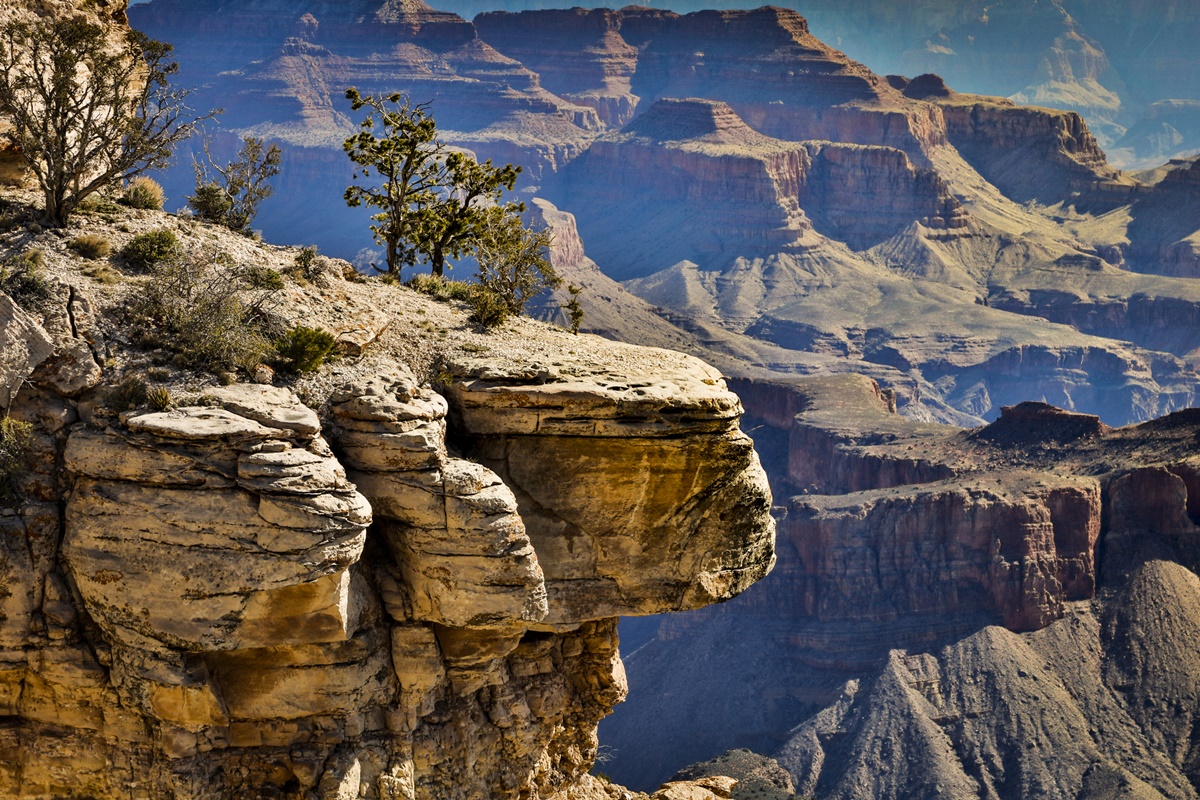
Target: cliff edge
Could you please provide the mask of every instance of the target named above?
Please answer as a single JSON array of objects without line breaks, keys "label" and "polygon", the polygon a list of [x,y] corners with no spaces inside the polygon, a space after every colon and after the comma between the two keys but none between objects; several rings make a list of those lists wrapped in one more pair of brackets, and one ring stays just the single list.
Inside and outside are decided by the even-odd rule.
[{"label": "cliff edge", "polygon": [[[696,608],[733,597],[768,572],[774,563],[770,492],[751,441],[738,427],[742,406],[716,371],[690,356],[569,333],[521,318],[489,334],[468,321],[464,308],[358,276],[344,263],[321,258],[305,279],[294,277],[294,252],[154,211],[110,207],[85,212],[63,233],[17,223],[0,240],[4,258],[38,261],[43,290],[36,303],[0,295],[0,409],[28,428],[27,459],[12,481],[16,497],[0,511],[0,790],[4,797],[117,796],[136,798],[536,798],[607,789],[587,775],[597,753],[596,725],[626,694],[615,618]],[[115,251],[147,229],[168,230],[203,261],[277,273],[282,284],[265,307],[277,323],[321,328],[337,336],[342,356],[304,378],[252,368],[258,383],[178,367],[169,343],[136,340],[127,322],[131,303],[155,280],[116,256],[84,260],[68,244],[84,233],[108,239]],[[140,381],[158,390],[154,404],[122,392]],[[22,221],[23,196],[12,195],[8,208]]]}]

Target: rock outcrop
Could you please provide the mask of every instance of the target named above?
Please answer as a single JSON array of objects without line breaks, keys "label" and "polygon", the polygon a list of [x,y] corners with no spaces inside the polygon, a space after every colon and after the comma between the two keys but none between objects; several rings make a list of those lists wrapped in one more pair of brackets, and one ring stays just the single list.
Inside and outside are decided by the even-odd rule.
[{"label": "rock outcrop", "polygon": [[[492,335],[474,332],[464,313],[397,287],[347,281],[339,267],[280,292],[270,313],[328,329],[365,332],[336,364],[306,378],[226,385],[171,365],[168,350],[148,355],[131,342],[121,309],[146,278],[114,271],[113,287],[86,278],[66,246],[49,233],[42,235],[46,301],[25,310],[0,292],[0,372],[4,413],[30,429],[12,485],[17,499],[0,510],[0,790],[4,797],[123,796],[134,798],[560,798],[595,789],[596,725],[627,695],[615,618],[691,609],[728,600],[768,573],[774,562],[770,491],[750,439],[738,429],[742,407],[716,370],[687,355],[579,337],[523,319]],[[179,224],[160,212],[131,212],[124,225],[172,226],[190,245],[197,236],[241,263],[282,271],[295,255],[236,235]],[[442,341],[413,348],[419,324],[444,324]],[[156,409],[125,390],[153,381]],[[433,370],[437,392],[412,369]]]}]

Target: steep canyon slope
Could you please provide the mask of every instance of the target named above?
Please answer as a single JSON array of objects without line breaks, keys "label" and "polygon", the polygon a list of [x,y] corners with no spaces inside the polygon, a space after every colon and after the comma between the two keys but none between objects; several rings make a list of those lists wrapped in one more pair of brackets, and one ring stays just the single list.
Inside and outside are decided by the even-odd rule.
[{"label": "steep canyon slope", "polygon": [[[602,740],[616,749],[613,776],[636,787],[666,777],[683,762],[707,759],[731,747],[749,747],[776,758],[789,774],[796,796],[840,798],[978,797],[999,798],[1191,798],[1197,796],[1197,663],[1193,644],[1200,621],[1195,443],[1200,423],[1193,409],[1126,429],[1110,429],[1098,419],[1031,402],[1008,408],[996,423],[972,430],[912,422],[896,415],[892,398],[861,377],[842,376],[783,383],[737,382],[765,451],[777,498],[782,496],[778,569],[757,590],[719,609],[662,621],[656,636],[628,659],[631,688],[651,701],[621,711],[601,727]],[[638,745],[651,728],[658,734],[653,752]],[[695,697],[717,698],[699,710]],[[722,725],[700,726],[715,714]]]},{"label": "steep canyon slope", "polygon": [[[432,104],[449,140],[482,156],[524,164],[524,196],[553,203],[571,238],[568,261],[584,262],[579,241],[605,277],[620,279],[647,306],[612,286],[584,295],[591,319],[664,316],[682,332],[670,335],[653,322],[612,333],[632,341],[670,339],[735,374],[840,370],[868,374],[896,391],[905,414],[950,421],[992,419],[1002,405],[1033,398],[1102,414],[1112,424],[1144,419],[1190,404],[1195,391],[1192,330],[1200,294],[1190,277],[1200,272],[1193,170],[1177,168],[1156,183],[1139,182],[1113,169],[1079,115],[955,92],[934,76],[884,79],[813,37],[804,18],[780,8],[687,14],[641,8],[482,14],[473,23],[409,2],[400,15],[377,3],[337,9],[308,4],[154,1],[131,9],[135,23],[153,35],[176,39],[186,80],[209,86],[202,95],[226,106],[231,129],[276,137],[287,146],[282,196],[264,211],[263,229],[281,240],[317,243],[346,257],[371,244],[361,220],[339,201],[350,170],[337,145],[352,126],[340,89],[403,90]],[[186,191],[188,175],[172,184],[176,197]]]}]

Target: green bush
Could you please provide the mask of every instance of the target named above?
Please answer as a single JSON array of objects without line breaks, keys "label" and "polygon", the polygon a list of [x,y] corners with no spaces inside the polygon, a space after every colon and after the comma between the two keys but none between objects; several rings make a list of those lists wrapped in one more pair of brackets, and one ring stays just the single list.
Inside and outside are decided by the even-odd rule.
[{"label": "green bush", "polygon": [[188,203],[199,219],[216,224],[225,224],[226,217],[233,205],[233,201],[227,194],[222,186],[214,182],[209,182],[197,185],[195,195],[187,197]]},{"label": "green bush", "polygon": [[53,293],[49,283],[43,276],[44,254],[39,248],[33,248],[20,255],[10,257],[0,263],[0,290],[9,295],[15,303],[31,313],[40,313],[45,311],[53,300]]},{"label": "green bush", "polygon": [[474,286],[466,282],[446,279],[440,276],[435,276],[427,274],[416,274],[407,283],[408,287],[414,290],[433,297],[438,300],[443,301],[457,300],[470,302]]},{"label": "green bush", "polygon": [[16,478],[26,468],[33,441],[33,427],[29,424],[6,417],[0,420],[0,507],[13,507],[21,500],[16,483]]},{"label": "green bush", "polygon": [[90,234],[84,234],[73,239],[69,242],[68,247],[83,258],[92,259],[99,259],[108,256],[111,249],[111,245],[108,239],[102,236]]},{"label": "green bush", "polygon": [[135,236],[123,247],[120,254],[129,267],[140,272],[151,272],[161,263],[177,258],[180,254],[180,247],[178,239],[172,231],[164,229],[158,229]]},{"label": "green bush", "polygon": [[162,186],[149,177],[141,176],[133,179],[125,189],[121,199],[124,204],[136,209],[153,210],[162,210],[165,198]]},{"label": "green bush", "polygon": [[332,334],[322,330],[303,326],[297,326],[285,334],[275,345],[281,367],[302,374],[312,372],[319,368],[335,346],[335,340]]},{"label": "green bush", "polygon": [[284,287],[283,277],[277,272],[269,267],[262,265],[252,265],[245,268],[245,274],[247,282],[251,288],[269,290],[278,290]]},{"label": "green bush", "polygon": [[306,281],[315,280],[321,273],[320,265],[318,260],[319,252],[317,246],[305,246],[296,254],[294,261],[294,266],[288,270],[289,274]]},{"label": "green bush", "polygon": [[255,290],[247,278],[245,270],[233,265],[227,257],[213,252],[190,253],[159,265],[151,280],[140,286],[137,296],[131,299],[129,310],[134,333],[143,344],[171,350],[178,365],[216,372],[239,368],[249,369],[261,362],[271,348],[267,334],[268,322],[267,306],[272,302],[274,292]]},{"label": "green bush", "polygon": [[506,321],[513,313],[507,300],[499,293],[481,284],[470,285],[472,290],[466,300],[472,310],[471,319],[485,328],[489,329],[497,327]]}]

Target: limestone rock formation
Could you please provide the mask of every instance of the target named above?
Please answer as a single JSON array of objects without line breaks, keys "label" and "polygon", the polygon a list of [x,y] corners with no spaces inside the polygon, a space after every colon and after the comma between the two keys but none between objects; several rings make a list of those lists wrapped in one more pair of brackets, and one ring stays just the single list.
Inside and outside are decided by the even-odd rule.
[{"label": "limestone rock formation", "polygon": [[[244,367],[264,382],[226,384],[172,362],[169,348],[148,351],[127,326],[127,303],[152,276],[129,273],[114,259],[108,284],[88,276],[62,236],[23,229],[3,240],[4,256],[41,246],[45,300],[24,309],[0,293],[3,412],[32,429],[14,479],[17,500],[0,511],[0,793],[15,798],[96,797],[167,798],[564,798],[595,790],[596,725],[627,694],[615,617],[690,609],[730,599],[764,576],[775,562],[770,492],[750,439],[738,429],[742,406],[716,370],[687,355],[581,337],[522,318],[491,334],[468,323],[465,312],[400,287],[351,279],[331,268],[317,282],[288,282],[269,305],[280,320],[332,330],[370,331],[337,361],[304,378]],[[192,248],[202,241],[235,262],[281,272],[295,260],[293,251],[153,212],[126,212],[119,223],[77,220],[77,233],[100,228],[119,247],[142,228],[167,226]],[[422,337],[434,319],[444,336]]]}]

